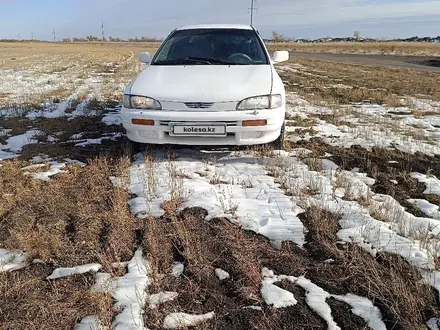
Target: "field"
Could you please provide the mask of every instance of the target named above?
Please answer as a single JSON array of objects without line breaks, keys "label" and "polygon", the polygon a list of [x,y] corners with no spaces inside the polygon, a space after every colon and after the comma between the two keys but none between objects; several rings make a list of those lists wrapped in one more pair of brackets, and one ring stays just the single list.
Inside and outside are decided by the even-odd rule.
[{"label": "field", "polygon": [[345,54],[358,54],[381,55],[397,55],[436,56],[440,55],[440,43],[406,42],[337,42],[315,43],[288,43],[275,43],[270,45],[274,47],[280,46],[296,52],[328,53]]},{"label": "field", "polygon": [[125,139],[118,115],[124,86],[143,69],[137,58],[138,51],[155,50],[155,44],[82,44],[0,43],[0,329],[167,329],[183,327],[194,329],[406,329],[438,329],[440,280],[440,76],[433,73],[295,58],[277,68],[287,88],[287,140],[282,151],[265,147],[238,148],[233,150],[167,147],[136,152]]}]

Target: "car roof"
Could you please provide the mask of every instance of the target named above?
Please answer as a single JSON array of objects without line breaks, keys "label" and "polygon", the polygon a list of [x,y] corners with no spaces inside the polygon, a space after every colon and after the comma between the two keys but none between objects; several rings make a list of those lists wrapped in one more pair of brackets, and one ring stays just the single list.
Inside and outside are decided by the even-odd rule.
[{"label": "car roof", "polygon": [[246,30],[250,30],[254,29],[249,25],[231,24],[230,24],[206,24],[202,25],[190,25],[178,27],[176,30],[182,30],[201,29],[237,29]]}]

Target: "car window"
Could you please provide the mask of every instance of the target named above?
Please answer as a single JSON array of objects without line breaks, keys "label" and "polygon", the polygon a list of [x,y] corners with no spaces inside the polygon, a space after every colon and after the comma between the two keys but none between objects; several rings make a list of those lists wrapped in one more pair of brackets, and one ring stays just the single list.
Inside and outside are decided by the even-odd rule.
[{"label": "car window", "polygon": [[152,65],[195,64],[233,64],[250,65],[269,64],[268,59],[262,44],[255,31],[251,30],[231,29],[190,29],[188,30],[177,30],[168,37],[157,52],[152,62]]}]

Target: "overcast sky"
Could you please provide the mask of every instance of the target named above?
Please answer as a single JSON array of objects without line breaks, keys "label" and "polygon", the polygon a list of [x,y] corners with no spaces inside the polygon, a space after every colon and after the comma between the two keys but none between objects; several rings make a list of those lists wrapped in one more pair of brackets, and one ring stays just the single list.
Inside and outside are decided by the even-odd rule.
[{"label": "overcast sky", "polygon": [[[220,0],[216,1],[202,0],[164,0],[160,1],[138,0],[0,0],[0,38],[30,38],[31,32],[39,39],[53,39],[52,28],[56,29],[57,38],[92,35],[100,36],[101,20],[104,20],[106,36],[121,37],[125,38],[137,36],[164,37],[175,27],[188,24],[213,23],[230,23],[249,24],[249,14],[250,0]],[[415,36],[440,36],[440,0],[256,0],[258,9],[254,17],[254,25],[264,37],[270,37],[273,30],[290,37],[299,38],[313,38],[327,36],[352,36],[354,30],[359,30],[364,37],[389,38]]]}]

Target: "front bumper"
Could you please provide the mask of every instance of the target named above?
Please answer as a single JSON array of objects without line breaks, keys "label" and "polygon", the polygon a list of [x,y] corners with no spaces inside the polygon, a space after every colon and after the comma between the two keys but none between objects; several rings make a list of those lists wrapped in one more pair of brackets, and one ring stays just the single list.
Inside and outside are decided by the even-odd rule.
[{"label": "front bumper", "polygon": [[[278,138],[284,121],[285,113],[285,107],[281,107],[276,109],[251,111],[212,111],[200,112],[155,110],[155,111],[128,109],[123,107],[121,110],[121,117],[123,126],[127,133],[128,139],[135,142],[154,144],[200,145],[252,145],[270,143]],[[196,136],[174,136],[170,135],[169,122],[177,123],[193,123],[226,124],[226,136],[222,137]],[[242,121],[246,120],[267,120],[266,126],[242,126]],[[131,123],[134,118],[139,119],[154,120],[154,126],[135,125]]]}]

